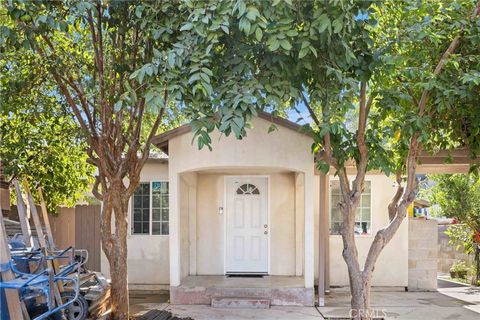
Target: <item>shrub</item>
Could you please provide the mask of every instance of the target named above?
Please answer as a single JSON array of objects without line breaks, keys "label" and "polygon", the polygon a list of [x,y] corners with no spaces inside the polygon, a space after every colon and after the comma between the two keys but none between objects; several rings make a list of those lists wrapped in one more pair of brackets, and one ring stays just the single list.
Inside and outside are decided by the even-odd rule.
[{"label": "shrub", "polygon": [[468,268],[465,262],[460,260],[456,262],[455,262],[450,269],[450,274],[451,278],[457,278],[466,279],[468,271]]}]

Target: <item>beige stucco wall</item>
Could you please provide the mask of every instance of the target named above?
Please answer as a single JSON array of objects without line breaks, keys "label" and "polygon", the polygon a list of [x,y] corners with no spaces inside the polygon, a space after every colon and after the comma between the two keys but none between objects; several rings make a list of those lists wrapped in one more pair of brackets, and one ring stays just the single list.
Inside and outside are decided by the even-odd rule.
[{"label": "beige stucco wall", "polygon": [[[223,207],[224,195],[224,173],[200,173],[196,175],[197,191],[196,197],[197,205],[196,227],[197,237],[196,256],[187,253],[189,242],[185,226],[182,233],[182,260],[187,262],[182,265],[182,274],[188,273],[189,259],[194,258],[196,263],[196,274],[223,274],[223,216],[218,214],[218,208]],[[294,172],[270,172],[266,169],[259,170],[238,169],[232,170],[233,174],[264,174],[270,177],[271,198],[271,275],[295,275],[297,242],[295,226],[295,184]],[[129,283],[135,287],[140,284],[160,284],[165,285],[169,283],[169,259],[168,236],[128,236],[129,253]],[[408,229],[405,222],[379,258],[373,279],[373,286],[406,286],[408,282]],[[367,179],[372,181],[372,220],[373,232],[388,222],[386,207],[394,191],[393,184],[389,178],[382,175],[368,175]],[[330,239],[330,285],[335,286],[348,286],[348,276],[346,266],[341,255],[342,249],[342,241],[340,236],[332,235]],[[314,251],[315,257],[315,278],[318,278],[319,196],[319,177],[315,176],[313,189],[315,221]],[[142,181],[162,180],[167,178],[168,164],[148,163],[142,172]],[[362,264],[374,235],[356,237]],[[188,204],[184,198],[181,202],[182,216],[187,219]],[[104,256],[102,262],[102,270],[108,271],[108,264]],[[186,191],[185,182],[181,182],[181,191]]]},{"label": "beige stucco wall", "polygon": [[[195,258],[197,274],[223,274],[223,216],[218,214],[218,208],[223,207],[224,173],[199,173],[197,183],[197,211],[198,215],[196,223],[197,245]],[[295,234],[295,199],[294,174],[285,172],[266,173],[270,177],[271,191],[271,273],[278,275],[295,275],[296,248],[297,244]],[[168,236],[130,236],[128,237],[129,253],[129,283],[134,284],[169,284],[168,243]],[[379,258],[373,280],[374,286],[405,286],[408,282],[408,229],[405,222]],[[389,178],[381,175],[368,175],[367,179],[372,181],[372,222],[374,231],[386,224],[388,220],[385,209],[394,191],[393,184]],[[341,256],[342,248],[341,236],[331,236],[330,237],[330,273],[331,285],[336,286],[348,285],[348,276],[345,264]],[[315,278],[318,278],[319,196],[319,177],[315,176],[313,193],[314,197],[315,227],[314,246],[315,260]],[[142,181],[159,180],[167,179],[168,164],[148,163],[142,172]],[[374,235],[370,236],[360,236],[356,237],[360,258],[363,263]],[[233,170],[233,174],[260,174],[266,170],[238,170]],[[190,243],[182,231],[182,252]],[[108,270],[108,264],[103,256],[102,270]],[[186,273],[188,264],[182,264],[182,273]],[[188,204],[183,200],[181,207],[185,211]],[[190,258],[184,254],[184,261]],[[184,182],[181,189],[185,190]]]},{"label": "beige stucco wall", "polygon": [[[192,262],[183,255],[181,233],[184,228],[190,229],[189,220],[181,213],[184,206],[181,199],[182,175],[189,172],[200,172],[210,170],[237,170],[250,169],[259,174],[273,170],[289,171],[304,174],[304,183],[305,193],[304,199],[305,225],[309,232],[304,232],[303,236],[304,248],[304,269],[306,286],[313,287],[314,257],[313,241],[314,229],[314,172],[313,157],[310,151],[312,141],[310,137],[287,128],[277,125],[278,130],[268,133],[271,122],[257,118],[252,122],[253,128],[248,130],[248,136],[242,140],[238,140],[233,137],[220,136],[218,132],[212,133],[212,152],[206,148],[199,150],[195,142],[192,146],[192,134],[188,133],[175,137],[169,140],[170,211],[171,215],[170,226],[170,271],[171,283],[174,287],[179,284],[184,274],[182,265]],[[201,248],[197,248],[197,274],[223,271],[222,263],[218,257],[209,257],[209,261],[203,261]],[[294,263],[288,263],[284,265],[275,265],[272,258],[272,272],[285,273],[292,272]],[[203,208],[201,203],[197,204],[198,210],[211,210],[218,213],[219,190],[213,199],[216,203],[216,208]],[[210,183],[217,187],[220,182],[212,177],[212,181],[203,181],[198,183]],[[197,230],[201,229],[201,216],[199,212],[196,222],[198,226]],[[206,189],[198,186],[198,191]],[[215,254],[223,252],[223,247]],[[215,247],[221,244],[214,242]],[[199,245],[201,240],[195,240]],[[223,191],[223,181],[221,187]]]},{"label": "beige stucco wall", "polygon": [[[196,262],[198,275],[224,275],[224,215],[219,213],[219,207],[225,207],[224,200],[224,174],[214,173],[200,173],[198,177],[197,206],[197,247]],[[296,244],[295,235],[295,190],[293,173],[272,173],[264,175],[269,176],[270,190],[270,270],[272,275],[295,275]],[[242,175],[249,175],[249,171],[244,171]]]},{"label": "beige stucco wall", "polygon": [[[168,285],[169,281],[169,236],[153,235],[133,235],[129,234],[127,238],[128,248],[128,279],[129,285],[132,289],[155,288],[164,287],[161,285]],[[164,181],[168,180],[168,164],[154,160],[146,163],[141,173],[141,182],[158,181]],[[102,251],[101,264],[101,271],[109,278],[109,270],[108,261]],[[131,210],[129,205],[129,211]]]},{"label": "beige stucco wall", "polygon": [[[147,163],[141,174],[141,181],[170,180],[170,236],[128,236],[129,256],[129,283],[138,285],[147,284],[169,284],[173,276],[175,286],[187,274],[223,274],[223,223],[224,219],[217,210],[224,205],[224,178],[225,174],[240,175],[246,174],[270,176],[271,234],[271,254],[270,259],[271,275],[302,275],[307,267],[307,283],[313,283],[313,273],[318,278],[319,227],[319,176],[314,175],[313,157],[310,152],[311,138],[278,125],[278,131],[268,134],[270,122],[257,118],[253,123],[254,129],[249,130],[246,138],[240,141],[232,137],[220,137],[216,132],[212,136],[213,152],[206,149],[198,150],[196,144],[192,145],[192,135],[188,133],[171,139],[169,143],[169,164],[156,162]],[[406,286],[408,282],[408,229],[406,221],[380,256],[373,278],[373,286]],[[387,205],[395,190],[391,179],[382,175],[369,175],[367,179],[372,181],[372,221],[373,233],[388,223]],[[330,285],[335,286],[348,285],[347,269],[342,257],[342,241],[340,236],[330,236],[329,265]],[[363,263],[374,235],[369,236],[357,236],[357,242],[360,259]],[[299,180],[304,187],[304,195],[295,197],[296,184]],[[294,213],[297,207],[305,211],[305,220]],[[102,270],[108,272],[108,263],[103,255]],[[296,173],[305,173],[305,179],[298,180]],[[304,227],[312,232],[304,232]],[[299,200],[305,201],[299,206]]]},{"label": "beige stucco wall", "polygon": [[[372,286],[399,286],[404,287],[408,285],[408,219],[405,219],[396,234],[383,250],[377,262],[372,281]],[[393,180],[383,175],[379,174],[377,175],[368,175],[366,179],[371,181],[372,204],[372,235],[364,236],[357,236],[356,239],[360,263],[363,265],[369,250],[370,245],[374,238],[375,232],[389,223],[389,219],[387,209],[389,202],[394,194],[395,190]],[[347,268],[342,256],[343,245],[342,240],[340,235],[330,235],[330,284],[333,286],[344,286],[348,285],[348,275]]]}]

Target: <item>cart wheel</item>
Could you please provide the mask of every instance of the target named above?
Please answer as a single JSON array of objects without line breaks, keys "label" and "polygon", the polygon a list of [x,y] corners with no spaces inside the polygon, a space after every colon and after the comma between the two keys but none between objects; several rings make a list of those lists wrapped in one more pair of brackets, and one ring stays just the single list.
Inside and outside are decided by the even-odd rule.
[{"label": "cart wheel", "polygon": [[[83,295],[79,294],[77,300],[75,301],[64,310],[65,317],[69,320],[83,320],[87,318],[88,312],[88,303],[86,299],[85,299]],[[62,292],[61,294],[63,302],[67,302],[72,300],[75,296],[75,292]]]}]

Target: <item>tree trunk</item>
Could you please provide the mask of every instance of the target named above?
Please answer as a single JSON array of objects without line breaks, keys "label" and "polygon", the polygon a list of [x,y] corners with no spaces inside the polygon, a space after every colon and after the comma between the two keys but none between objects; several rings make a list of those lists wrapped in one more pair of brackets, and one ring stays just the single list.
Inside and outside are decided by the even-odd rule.
[{"label": "tree trunk", "polygon": [[[375,310],[370,310],[370,298],[371,280],[375,264],[379,256],[383,249],[393,237],[400,226],[406,215],[407,208],[414,198],[414,193],[408,194],[402,205],[394,207],[395,217],[386,228],[378,230],[370,247],[363,269],[360,266],[358,259],[358,253],[355,242],[355,236],[354,232],[356,211],[359,203],[358,198],[354,197],[344,197],[344,202],[339,206],[342,212],[343,218],[342,238],[344,247],[342,255],[347,265],[349,276],[349,280],[352,297],[350,315],[352,319],[359,320],[371,319],[376,316]],[[389,211],[394,209],[390,206]]]},{"label": "tree trunk", "polygon": [[359,278],[353,280],[351,284],[351,291],[352,295],[350,317],[354,319],[370,319],[370,288],[371,286],[370,281],[365,281],[364,277],[360,276]]},{"label": "tree trunk", "polygon": [[[127,245],[128,223],[128,207],[129,195],[128,195],[122,181],[116,181],[111,183],[108,189],[104,193],[102,216],[102,246],[109,262],[111,281],[111,297],[112,319],[117,320],[129,320],[129,314],[128,278],[127,261]],[[115,217],[114,222],[115,228],[112,234],[112,215]]]},{"label": "tree trunk", "polygon": [[355,242],[354,228],[355,224],[355,214],[358,204],[356,205],[352,202],[342,205],[341,208],[343,219],[342,237],[344,246],[342,255],[347,265],[351,294],[352,295],[351,304],[350,317],[354,319],[363,319],[369,308],[369,300],[370,282],[365,282],[360,267],[358,260],[358,253]]},{"label": "tree trunk", "polygon": [[118,320],[127,320],[129,313],[128,279],[127,266],[127,254],[126,231],[119,233],[118,238],[119,244],[113,245],[112,256],[109,261],[111,276],[111,298],[113,319]]}]

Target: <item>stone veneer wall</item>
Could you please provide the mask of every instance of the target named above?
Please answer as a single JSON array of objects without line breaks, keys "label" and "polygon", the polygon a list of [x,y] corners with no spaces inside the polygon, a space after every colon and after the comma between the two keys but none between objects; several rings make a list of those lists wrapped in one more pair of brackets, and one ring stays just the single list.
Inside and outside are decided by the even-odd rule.
[{"label": "stone veneer wall", "polygon": [[425,220],[409,219],[409,253],[408,263],[409,267],[408,286],[408,291],[433,291],[437,289],[437,259],[438,237],[438,231],[437,222],[434,220]]},{"label": "stone veneer wall", "polygon": [[453,263],[459,260],[470,261],[469,257],[463,252],[463,248],[461,247],[457,250],[455,245],[449,245],[449,237],[444,233],[448,226],[449,225],[438,225],[438,272],[449,273],[449,270]]}]

